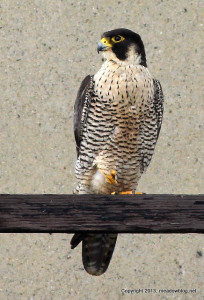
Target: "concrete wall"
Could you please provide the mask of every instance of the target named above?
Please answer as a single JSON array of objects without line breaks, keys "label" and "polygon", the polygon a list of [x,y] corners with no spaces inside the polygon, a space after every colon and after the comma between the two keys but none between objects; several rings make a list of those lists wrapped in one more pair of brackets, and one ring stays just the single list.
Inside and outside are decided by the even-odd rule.
[{"label": "concrete wall", "polygon": [[[74,102],[79,85],[85,75],[95,73],[101,65],[101,56],[96,53],[96,44],[102,32],[120,27],[126,27],[140,34],[145,44],[150,72],[161,81],[165,96],[165,112],[163,125],[152,163],[141,180],[138,190],[148,193],[203,193],[202,179],[203,175],[201,147],[203,143],[202,118],[203,112],[202,92],[201,35],[203,28],[201,17],[201,1],[168,1],[139,1],[98,1],[42,0],[12,1],[0,0],[0,6],[0,184],[0,193],[71,193],[75,185],[74,166],[76,157],[72,124]],[[100,277],[93,277],[86,274],[82,267],[80,247],[71,252],[69,244],[71,236],[64,234],[0,234],[0,300],[28,299],[32,300],[71,299],[83,300],[104,299],[203,299],[203,237],[195,234],[179,235],[142,235],[124,234],[119,237],[113,258],[107,273]],[[196,294],[144,294],[122,294],[120,289],[143,289],[141,288],[171,289],[197,289]]]}]

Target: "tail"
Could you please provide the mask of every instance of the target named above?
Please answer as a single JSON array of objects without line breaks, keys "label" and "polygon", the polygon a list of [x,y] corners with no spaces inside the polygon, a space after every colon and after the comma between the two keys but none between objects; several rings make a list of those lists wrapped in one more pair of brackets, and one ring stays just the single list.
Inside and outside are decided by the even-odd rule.
[{"label": "tail", "polygon": [[115,246],[117,238],[117,234],[109,233],[97,234],[93,233],[85,234],[80,234],[76,233],[73,237],[71,241],[71,248],[74,249],[82,240],[82,258],[84,267],[87,272],[92,275],[98,276],[103,274],[107,269],[109,265]]}]

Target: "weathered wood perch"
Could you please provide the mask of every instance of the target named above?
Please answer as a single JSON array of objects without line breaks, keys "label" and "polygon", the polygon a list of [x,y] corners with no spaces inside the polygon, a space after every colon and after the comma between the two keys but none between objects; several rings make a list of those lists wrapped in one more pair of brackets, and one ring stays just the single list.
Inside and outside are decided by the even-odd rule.
[{"label": "weathered wood perch", "polygon": [[63,233],[86,232],[92,231],[97,232],[139,233],[204,233],[204,195],[150,195],[146,194],[140,195],[58,195],[53,194],[31,195],[16,195],[2,194],[0,197],[0,233]]}]

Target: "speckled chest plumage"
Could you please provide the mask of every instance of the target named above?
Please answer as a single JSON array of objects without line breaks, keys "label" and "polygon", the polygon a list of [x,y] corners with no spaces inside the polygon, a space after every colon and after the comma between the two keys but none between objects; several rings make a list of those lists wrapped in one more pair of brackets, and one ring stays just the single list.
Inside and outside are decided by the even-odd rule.
[{"label": "speckled chest plumage", "polygon": [[[76,165],[76,174],[79,181],[78,192],[85,193],[109,193],[114,191],[119,192],[136,188],[138,181],[149,162],[153,152],[157,137],[157,128],[155,111],[153,103],[154,93],[154,87],[153,80],[147,68],[140,65],[136,65],[118,64],[112,61],[106,61],[98,72],[93,78],[92,89],[87,92],[87,104],[84,109],[84,116],[85,120],[82,132],[82,139],[79,156]],[[116,175],[117,185],[110,184],[105,180],[105,176],[109,174],[111,170],[116,170]]]}]

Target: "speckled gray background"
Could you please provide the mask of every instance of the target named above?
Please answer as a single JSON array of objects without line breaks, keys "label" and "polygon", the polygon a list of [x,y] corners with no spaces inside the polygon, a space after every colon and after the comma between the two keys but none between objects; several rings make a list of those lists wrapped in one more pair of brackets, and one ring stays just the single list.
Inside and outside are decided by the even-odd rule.
[{"label": "speckled gray background", "polygon": [[[201,71],[203,67],[201,63],[202,43],[201,35],[203,28],[201,17],[201,1],[192,0],[150,1],[146,0],[130,1],[72,1],[36,0],[30,1],[0,0],[0,144],[0,193],[71,193],[75,184],[74,167],[76,156],[72,130],[73,105],[80,82],[86,74],[95,74],[101,64],[101,56],[96,53],[96,44],[102,32],[119,27],[126,27],[140,34],[145,44],[150,72],[161,81],[165,96],[165,112],[163,125],[152,163],[139,184],[139,190],[148,193],[203,193],[202,146],[203,142],[202,119],[203,113]],[[61,234],[0,234],[0,299],[58,300],[74,299],[79,300],[114,299],[204,299],[203,280],[203,254],[204,241],[202,236],[197,234],[181,235],[120,235],[113,258],[107,273],[100,277],[93,277],[86,274],[82,267],[80,247],[71,252],[69,245],[71,235]],[[198,289],[196,294],[177,295],[169,294],[121,294],[123,288],[128,289],[151,288],[163,289],[167,288]]]}]

